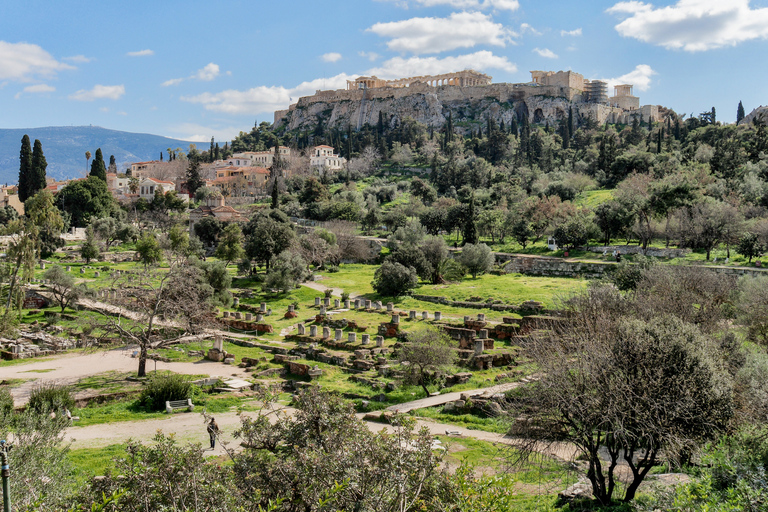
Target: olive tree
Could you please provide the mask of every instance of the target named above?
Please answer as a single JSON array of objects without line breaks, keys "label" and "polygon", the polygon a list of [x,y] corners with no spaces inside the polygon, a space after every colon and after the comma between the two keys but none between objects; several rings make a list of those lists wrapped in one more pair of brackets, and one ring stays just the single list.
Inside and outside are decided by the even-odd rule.
[{"label": "olive tree", "polygon": [[[576,300],[561,328],[534,337],[525,350],[539,368],[539,380],[515,391],[510,397],[508,406],[512,423],[510,434],[520,439],[518,463],[547,444],[572,443],[588,463],[587,475],[596,501],[609,505],[620,488],[624,490],[623,501],[633,500],[639,486],[653,467],[662,461],[685,460],[696,447],[720,434],[734,415],[733,380],[723,361],[722,348],[715,339],[702,333],[698,327],[673,316],[658,316],[646,321],[631,317],[632,304],[615,290],[600,288],[591,290]],[[617,468],[620,462],[628,469],[622,483]]]},{"label": "olive tree", "polygon": [[477,275],[485,273],[491,269],[495,261],[495,257],[490,248],[484,243],[478,244],[468,244],[463,247],[458,261],[465,266],[474,279]]},{"label": "olive tree", "polygon": [[427,385],[437,377],[441,370],[453,363],[456,358],[456,353],[450,344],[450,340],[441,332],[433,328],[427,328],[408,333],[408,341],[402,344],[399,353],[399,359],[401,363],[405,363],[405,381],[421,386],[428,397],[430,393]]},{"label": "olive tree", "polygon": [[51,293],[60,306],[63,313],[67,306],[75,302],[82,296],[87,294],[88,290],[85,284],[76,286],[73,277],[58,265],[55,265],[46,270],[43,276],[49,283]]}]

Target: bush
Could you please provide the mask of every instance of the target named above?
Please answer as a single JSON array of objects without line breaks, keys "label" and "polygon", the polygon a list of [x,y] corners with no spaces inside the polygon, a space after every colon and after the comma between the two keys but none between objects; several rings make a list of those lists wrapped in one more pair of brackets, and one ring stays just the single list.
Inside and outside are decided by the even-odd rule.
[{"label": "bush", "polygon": [[183,400],[190,398],[192,391],[192,385],[189,381],[186,376],[174,374],[153,374],[149,379],[139,398],[139,402],[146,407],[152,410],[164,410],[166,401]]},{"label": "bush", "polygon": [[6,417],[12,413],[14,409],[14,403],[13,398],[10,392],[7,388],[3,387],[0,390],[0,418]]},{"label": "bush", "polygon": [[394,263],[386,260],[375,272],[372,286],[377,293],[384,296],[398,296],[416,287],[418,283],[418,278],[415,270],[411,267],[406,267],[398,263]]},{"label": "bush", "polygon": [[460,263],[465,266],[468,272],[472,274],[473,278],[490,270],[495,262],[495,257],[490,248],[485,244],[466,244],[463,248],[461,253],[458,258]]},{"label": "bush", "polygon": [[74,400],[71,395],[70,387],[60,386],[54,383],[43,383],[32,390],[28,404],[28,408],[39,413],[43,413],[51,410],[55,411],[65,408],[70,409],[74,408]]}]

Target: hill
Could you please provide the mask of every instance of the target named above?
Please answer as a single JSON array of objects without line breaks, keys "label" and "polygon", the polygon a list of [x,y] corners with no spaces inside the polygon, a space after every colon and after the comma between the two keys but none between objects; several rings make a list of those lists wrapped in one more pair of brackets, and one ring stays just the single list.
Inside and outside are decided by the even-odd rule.
[{"label": "hill", "polygon": [[94,152],[100,147],[108,164],[109,155],[115,155],[118,169],[123,172],[131,162],[159,159],[161,151],[167,156],[167,148],[181,148],[186,152],[193,142],[178,140],[156,135],[118,131],[95,126],[75,126],[71,127],[49,127],[18,129],[0,129],[0,183],[16,183],[18,179],[20,146],[23,135],[27,134],[33,142],[36,138],[41,141],[48,165],[47,176],[59,179],[82,177],[86,170],[85,151]]}]

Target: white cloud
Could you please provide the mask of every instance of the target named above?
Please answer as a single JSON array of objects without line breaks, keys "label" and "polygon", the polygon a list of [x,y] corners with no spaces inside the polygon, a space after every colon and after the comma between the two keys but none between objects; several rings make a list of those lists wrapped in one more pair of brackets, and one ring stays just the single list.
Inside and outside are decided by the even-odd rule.
[{"label": "white cloud", "polygon": [[[252,115],[284,109],[300,97],[314,94],[318,90],[346,89],[346,80],[355,79],[358,75],[339,74],[335,76],[304,82],[293,88],[288,88],[281,86],[258,86],[245,91],[235,90],[227,90],[216,93],[208,92],[193,96],[182,96],[180,100],[202,105],[206,110],[236,115]],[[495,56],[491,51],[479,51],[472,54],[441,58],[435,57],[415,57],[405,58],[397,57],[383,62],[380,66],[364,71],[362,75],[374,75],[386,79],[424,75],[433,75],[466,69],[474,69],[480,71],[491,69],[498,69],[512,73],[517,72],[517,66],[505,57]],[[205,137],[200,133],[201,140],[210,140],[210,134]]]},{"label": "white cloud", "polygon": [[177,85],[184,81],[186,79],[184,78],[174,78],[176,79],[171,79],[167,80],[160,85],[164,87],[170,86]]},{"label": "white cloud", "polygon": [[195,78],[202,81],[211,81],[215,79],[220,73],[220,69],[218,65],[214,63],[210,63],[201,69],[194,75],[194,79]]},{"label": "white cloud", "polygon": [[393,79],[403,77],[426,75],[436,75],[464,69],[474,69],[480,71],[491,69],[500,69],[512,73],[517,72],[517,66],[505,57],[496,56],[491,51],[480,51],[470,54],[442,58],[432,57],[418,57],[404,58],[398,57],[385,61],[381,66],[367,71],[365,75],[375,75],[384,79]]},{"label": "white cloud", "polygon": [[527,23],[522,23],[520,27],[520,30],[521,34],[530,33],[534,35],[539,36],[543,33],[537,30],[529,24]]},{"label": "white cloud", "polygon": [[144,49],[144,50],[128,52],[127,53],[126,55],[131,57],[135,57],[150,56],[154,55],[154,51],[150,49]]},{"label": "white cloud", "polygon": [[47,52],[37,45],[25,43],[11,43],[0,40],[0,81],[5,80],[24,82],[32,81],[37,77],[44,77],[49,78],[55,76],[58,71],[77,69],[71,65],[59,62]]},{"label": "white cloud", "polygon": [[100,111],[104,113],[107,113],[111,110],[107,107],[100,107],[99,110]]},{"label": "white cloud", "polygon": [[[459,9],[485,9],[506,10],[513,11],[519,9],[519,4],[518,0],[428,0],[412,0],[417,4],[427,7],[431,7],[441,5],[445,5]],[[408,9],[408,2],[401,0],[389,0],[395,2],[399,6]]]},{"label": "white cloud", "polygon": [[563,30],[562,29],[560,33],[562,37],[569,36],[582,36],[582,28],[578,28],[570,31]]},{"label": "white cloud", "polygon": [[642,64],[636,66],[634,70],[621,76],[614,78],[601,78],[600,80],[607,82],[609,95],[613,95],[613,88],[615,85],[628,84],[633,84],[636,91],[646,91],[650,89],[652,79],[652,75],[659,74],[648,65]]},{"label": "white cloud", "polygon": [[23,90],[15,95],[15,99],[19,99],[24,93],[33,94],[38,94],[54,92],[56,90],[55,87],[45,84],[37,84],[29,86],[23,88]]},{"label": "white cloud", "polygon": [[342,55],[339,53],[335,52],[331,52],[322,55],[321,58],[324,62],[333,63],[334,63],[342,59]]},{"label": "white cloud", "polygon": [[160,85],[164,87],[177,85],[186,80],[193,79],[201,81],[213,81],[220,73],[220,69],[218,65],[214,63],[209,63],[194,74],[188,77],[182,78],[176,78],[167,80]]},{"label": "white cloud", "polygon": [[681,0],[671,6],[657,8],[652,4],[633,0],[618,3],[607,10],[608,13],[629,16],[614,27],[622,36],[635,38],[641,41],[671,49],[681,49],[691,52],[708,50],[725,46],[733,46],[748,40],[768,38],[768,8],[751,9],[748,0]]},{"label": "white cloud", "polygon": [[83,55],[73,55],[75,56],[66,57],[62,59],[64,60],[77,63],[86,63],[90,62],[95,59],[87,57]]},{"label": "white cloud", "polygon": [[105,85],[96,84],[92,90],[80,90],[69,96],[69,99],[79,101],[93,101],[97,99],[109,99],[116,100],[125,94],[125,89],[124,85],[104,86]]},{"label": "white cloud", "polygon": [[386,44],[389,49],[400,52],[409,52],[414,54],[437,53],[462,48],[470,48],[480,44],[484,44],[505,47],[517,34],[498,23],[494,23],[490,17],[480,12],[452,13],[448,18],[413,18],[396,22],[376,23],[367,30],[383,37],[392,38]]},{"label": "white cloud", "polygon": [[372,62],[377,60],[380,56],[380,55],[374,52],[369,52],[362,51],[358,52],[359,57],[360,56],[366,58],[370,61]]},{"label": "white cloud", "polygon": [[227,90],[217,93],[205,93],[194,96],[181,96],[182,101],[203,105],[206,110],[235,114],[257,114],[286,108],[293,101],[299,97],[314,94],[316,90],[341,89],[346,88],[346,80],[353,79],[351,75],[341,74],[333,77],[304,82],[293,88],[288,88],[280,86],[258,86],[245,91],[233,90]]},{"label": "white cloud", "polygon": [[538,48],[536,48],[532,51],[542,57],[552,59],[557,59],[559,56],[552,51],[546,48],[542,49]]}]

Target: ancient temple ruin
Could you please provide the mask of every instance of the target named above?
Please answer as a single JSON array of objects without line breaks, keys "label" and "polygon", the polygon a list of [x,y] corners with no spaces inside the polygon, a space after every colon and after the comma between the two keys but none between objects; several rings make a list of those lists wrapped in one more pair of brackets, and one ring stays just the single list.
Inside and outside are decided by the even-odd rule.
[{"label": "ancient temple ruin", "polygon": [[458,86],[462,87],[490,85],[493,77],[473,70],[462,71],[437,75],[431,75],[419,76],[389,80],[384,80],[374,76],[368,77],[362,76],[355,79],[347,81],[347,90],[369,89],[382,88],[402,88],[409,87],[415,84],[425,84],[433,87],[446,86]]}]

